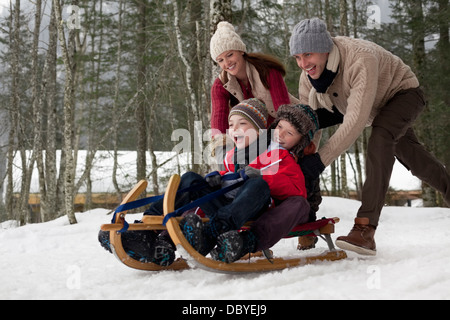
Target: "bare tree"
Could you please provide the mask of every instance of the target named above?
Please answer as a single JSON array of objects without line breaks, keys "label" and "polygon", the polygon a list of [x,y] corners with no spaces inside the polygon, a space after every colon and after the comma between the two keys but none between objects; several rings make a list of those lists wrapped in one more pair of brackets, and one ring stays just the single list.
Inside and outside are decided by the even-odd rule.
[{"label": "bare tree", "polygon": [[74,212],[73,200],[73,196],[75,176],[75,162],[73,152],[74,147],[73,143],[74,133],[74,119],[75,97],[75,77],[76,67],[74,63],[74,57],[75,29],[70,29],[67,43],[64,27],[64,22],[61,16],[61,4],[59,0],[53,0],[58,30],[59,39],[65,70],[64,103],[64,147],[65,157],[64,194],[65,213],[68,217],[70,224],[76,224],[77,222]]},{"label": "bare tree", "polygon": [[10,2],[10,10],[11,14],[10,19],[10,36],[11,64],[11,83],[10,90],[11,94],[10,99],[9,117],[10,121],[9,130],[7,162],[8,160],[7,171],[6,207],[8,218],[11,219],[14,217],[14,202],[13,195],[14,189],[13,168],[13,164],[16,148],[17,150],[17,133],[20,98],[19,93],[19,83],[20,65],[19,61],[20,57],[20,0],[16,0],[13,8],[13,1]]}]

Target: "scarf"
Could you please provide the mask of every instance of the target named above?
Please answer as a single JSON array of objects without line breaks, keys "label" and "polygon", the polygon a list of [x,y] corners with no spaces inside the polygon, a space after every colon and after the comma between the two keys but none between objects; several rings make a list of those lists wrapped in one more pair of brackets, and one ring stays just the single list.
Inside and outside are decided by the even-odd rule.
[{"label": "scarf", "polygon": [[329,54],[327,64],[325,70],[317,80],[311,79],[308,74],[308,77],[313,87],[311,89],[309,96],[309,103],[311,107],[315,110],[319,108],[324,108],[333,113],[333,104],[329,95],[327,91],[329,87],[333,82],[338,72],[340,57],[339,51],[336,45],[332,45],[334,46]]}]

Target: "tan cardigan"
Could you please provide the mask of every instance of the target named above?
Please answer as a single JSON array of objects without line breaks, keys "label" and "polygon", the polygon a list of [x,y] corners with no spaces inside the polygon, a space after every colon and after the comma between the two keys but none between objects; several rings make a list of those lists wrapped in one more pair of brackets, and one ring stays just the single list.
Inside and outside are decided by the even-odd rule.
[{"label": "tan cardigan", "polygon": [[[339,50],[340,58],[338,74],[327,92],[336,108],[344,115],[344,120],[335,133],[318,151],[324,165],[328,166],[344,152],[351,147],[366,126],[370,126],[382,107],[399,91],[419,87],[419,82],[409,66],[403,63],[401,59],[374,43],[364,40],[345,37],[335,37],[333,41]],[[306,73],[302,72],[300,79],[299,94],[301,103],[309,104],[309,93],[312,87]]]}]

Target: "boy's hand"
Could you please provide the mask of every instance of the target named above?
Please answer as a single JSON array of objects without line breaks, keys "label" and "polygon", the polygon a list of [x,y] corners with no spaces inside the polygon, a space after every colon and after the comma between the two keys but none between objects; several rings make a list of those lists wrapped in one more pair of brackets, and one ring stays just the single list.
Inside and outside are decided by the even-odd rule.
[{"label": "boy's hand", "polygon": [[261,176],[261,171],[258,169],[254,168],[250,166],[246,166],[245,168],[240,171],[240,173],[241,177],[245,180],[249,178],[255,178]]},{"label": "boy's hand", "polygon": [[221,186],[221,176],[219,172],[217,170],[206,175],[205,178],[206,182],[213,188],[220,186]]},{"label": "boy's hand", "polygon": [[305,156],[299,160],[299,164],[306,179],[309,180],[314,180],[318,178],[323,171],[324,171],[325,167],[320,158],[320,155],[317,153],[313,153],[315,154]]}]

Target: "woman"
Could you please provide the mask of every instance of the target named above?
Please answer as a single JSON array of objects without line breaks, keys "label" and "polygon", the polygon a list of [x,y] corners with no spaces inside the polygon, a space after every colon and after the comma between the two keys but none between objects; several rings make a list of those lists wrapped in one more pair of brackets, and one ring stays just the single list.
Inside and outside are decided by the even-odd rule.
[{"label": "woman", "polygon": [[283,104],[296,104],[300,101],[289,94],[283,78],[286,72],[284,66],[273,57],[262,54],[247,53],[245,45],[230,23],[226,22],[220,22],[215,33],[211,38],[210,47],[211,57],[220,67],[222,71],[212,86],[211,93],[212,106],[211,125],[215,138],[222,138],[228,128],[228,117],[231,107],[246,99],[257,98],[266,104],[269,114],[269,125],[274,119],[279,106]]}]

